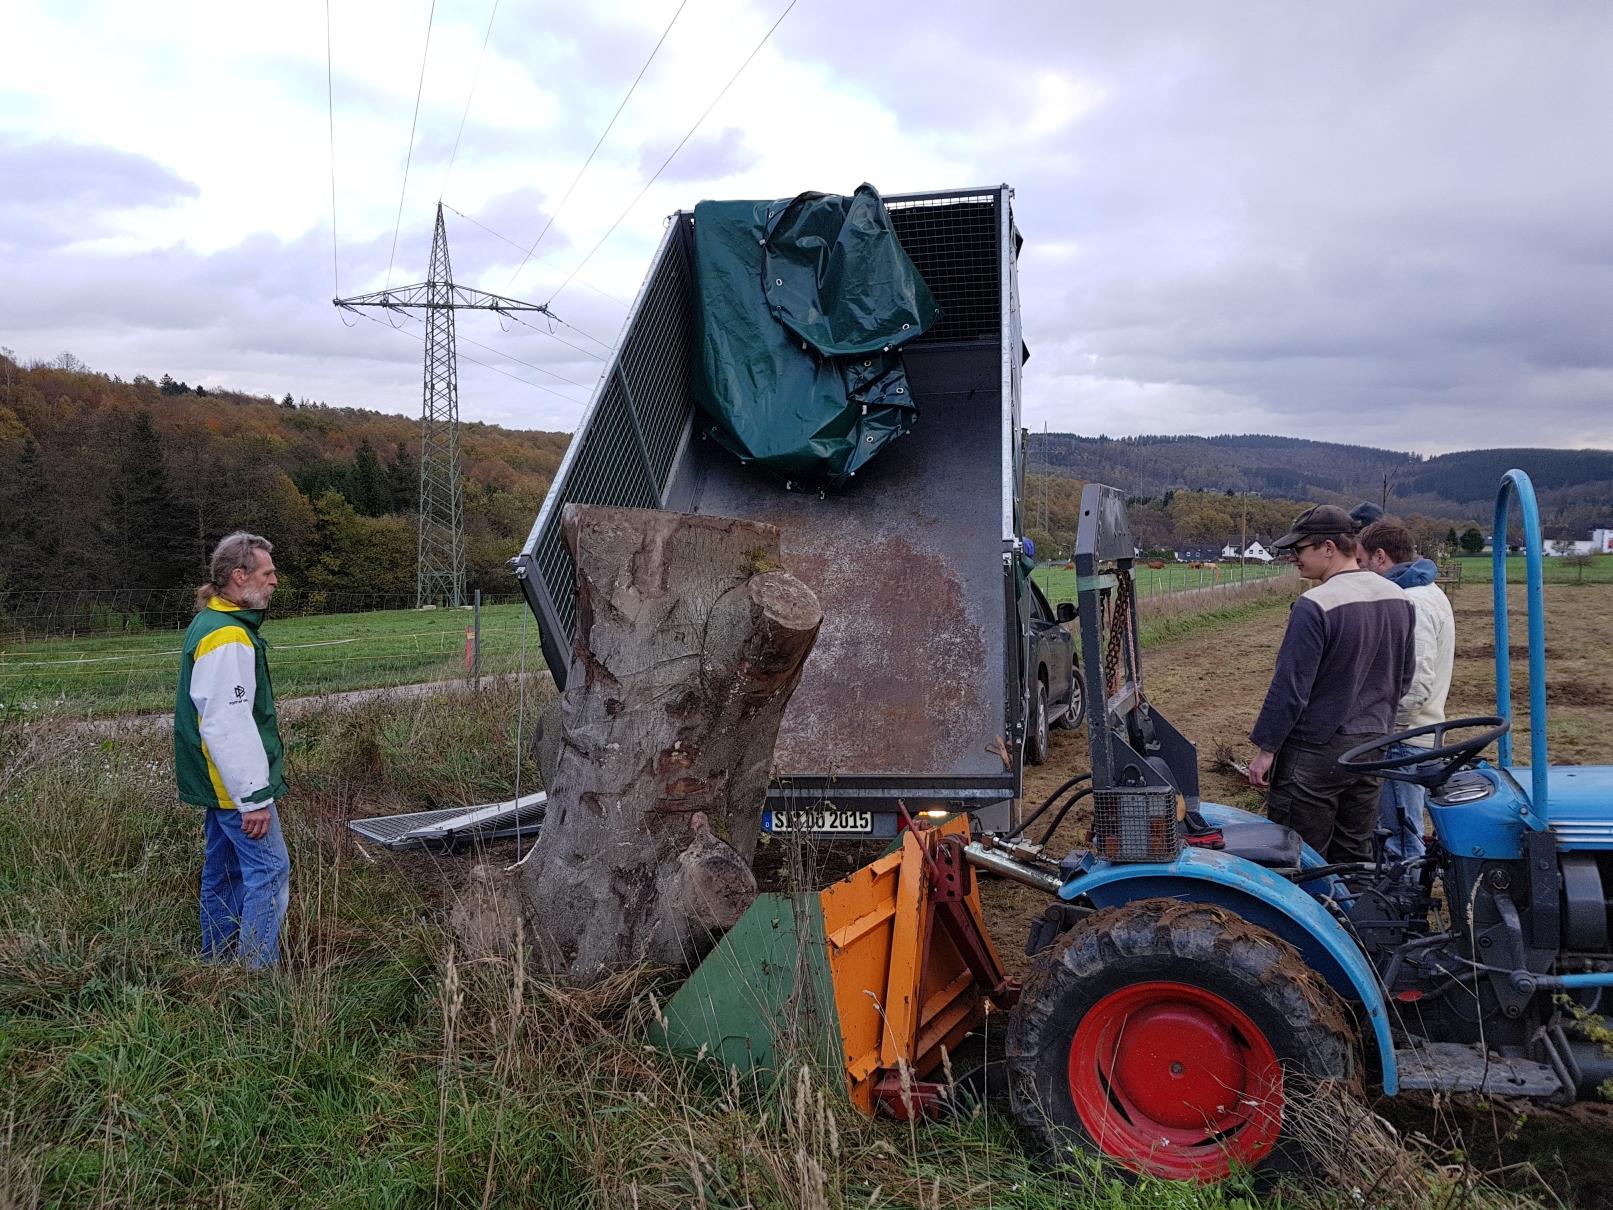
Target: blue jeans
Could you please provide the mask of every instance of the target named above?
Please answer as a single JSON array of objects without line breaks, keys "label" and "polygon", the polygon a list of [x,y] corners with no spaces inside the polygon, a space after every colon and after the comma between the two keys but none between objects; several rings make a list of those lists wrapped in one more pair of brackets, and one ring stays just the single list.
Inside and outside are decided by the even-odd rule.
[{"label": "blue jeans", "polygon": [[[1424,787],[1408,782],[1385,778],[1381,782],[1380,801],[1380,824],[1391,832],[1384,847],[1392,860],[1415,860],[1425,856],[1424,834],[1427,791]],[[1385,759],[1426,753],[1427,749],[1406,744],[1395,744],[1384,751]]]},{"label": "blue jeans", "polygon": [[280,826],[277,808],[271,806],[269,830],[261,839],[251,839],[243,833],[239,810],[206,809],[204,865],[200,885],[200,919],[203,957],[210,961],[238,960],[249,968],[273,967],[279,963],[279,932],[289,905],[290,859]]}]

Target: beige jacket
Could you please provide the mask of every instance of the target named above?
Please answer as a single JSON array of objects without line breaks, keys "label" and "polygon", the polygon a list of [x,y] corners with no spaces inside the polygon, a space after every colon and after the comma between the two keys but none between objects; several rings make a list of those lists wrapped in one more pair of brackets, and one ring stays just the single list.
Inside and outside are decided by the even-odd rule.
[{"label": "beige jacket", "polygon": [[[1454,616],[1448,597],[1436,584],[1426,584],[1404,589],[1415,608],[1415,661],[1412,681],[1397,710],[1396,725],[1402,731],[1445,721],[1446,700],[1451,686],[1455,652]],[[1412,742],[1424,747],[1431,746],[1432,736],[1426,736]]]}]

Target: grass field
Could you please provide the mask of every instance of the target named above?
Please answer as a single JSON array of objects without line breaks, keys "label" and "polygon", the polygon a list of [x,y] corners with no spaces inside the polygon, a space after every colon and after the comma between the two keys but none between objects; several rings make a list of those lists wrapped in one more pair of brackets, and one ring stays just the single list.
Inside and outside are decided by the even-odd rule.
[{"label": "grass field", "polygon": [[[1613,556],[1589,556],[1583,560],[1564,557],[1549,557],[1542,560],[1543,581],[1550,584],[1597,583],[1613,583]],[[1493,577],[1493,565],[1490,555],[1463,556],[1454,561],[1461,566],[1462,581],[1489,583]],[[1507,579],[1510,584],[1523,584],[1526,577],[1526,558],[1520,554],[1507,558]]]},{"label": "grass field", "polygon": [[[1254,1193],[1244,1181],[1216,1189],[1132,1181],[1079,1160],[1051,1173],[1027,1156],[999,1100],[974,1103],[954,1120],[917,1126],[861,1118],[837,1091],[836,1075],[792,1062],[775,1081],[730,1078],[710,1061],[671,1058],[648,1046],[647,1024],[670,985],[644,974],[583,993],[543,983],[503,956],[463,948],[449,921],[470,886],[469,860],[363,853],[340,821],[385,810],[504,797],[512,790],[515,698],[500,688],[465,702],[379,702],[298,718],[287,727],[292,795],[284,816],[295,869],[285,971],[260,977],[200,963],[193,954],[200,818],[174,803],[166,739],[134,732],[102,740],[68,729],[0,722],[0,1089],[0,1206],[521,1206],[574,1208],[833,1207],[1042,1210],[1068,1206],[1170,1210],[1497,1204],[1430,1166],[1414,1178],[1426,1197],[1324,1181]],[[513,854],[487,854],[494,869]]]},{"label": "grass field", "polygon": [[[465,676],[465,632],[473,623],[470,609],[452,610],[400,610],[287,618],[267,617],[262,630],[272,647],[271,667],[277,699],[380,686],[417,683]],[[81,715],[172,710],[182,632],[166,631],[127,635],[60,639],[0,646],[0,716],[56,711]],[[482,607],[482,673],[490,675],[515,671],[520,660],[524,625],[526,667],[543,667],[537,630],[525,605],[507,604]]]},{"label": "grass field", "polygon": [[[271,664],[277,699],[465,677],[465,632],[471,625],[471,611],[465,610],[397,610],[287,618],[270,615],[262,629],[272,646]],[[0,643],[0,718],[54,713],[83,717],[171,710],[182,631],[165,631]],[[1233,595],[1242,595],[1235,567],[1142,569],[1138,573],[1139,593],[1152,604],[1143,614],[1145,626],[1162,613],[1152,605],[1174,595],[1190,605],[1174,603],[1164,612],[1178,620],[1185,611],[1219,616],[1236,607],[1185,590],[1217,586]],[[514,672],[521,661],[524,625],[525,668],[543,668],[536,626],[524,604],[485,605],[482,611],[482,672],[487,675]],[[1075,598],[1074,573],[1059,566],[1039,568],[1035,577],[1054,602]],[[1246,571],[1251,581],[1262,581],[1280,572],[1251,564]]]},{"label": "grass field", "polygon": [[[1134,580],[1139,597],[1144,597],[1204,589],[1220,588],[1244,582],[1295,574],[1294,566],[1283,563],[1263,564],[1253,562],[1245,564],[1207,564],[1196,568],[1186,564],[1167,564],[1158,570],[1141,564],[1134,569]],[[1032,577],[1053,603],[1076,600],[1076,572],[1062,564],[1046,564],[1038,567]]]},{"label": "grass field", "polygon": [[998,1107],[984,1106],[956,1121],[920,1127],[866,1120],[851,1110],[826,1074],[794,1063],[775,1081],[732,1080],[710,1062],[672,1059],[646,1044],[658,981],[640,976],[582,993],[532,979],[507,959],[457,948],[448,920],[469,860],[362,854],[340,821],[380,810],[505,796],[511,790],[514,698],[497,690],[465,703],[379,703],[297,719],[287,730],[294,795],[284,813],[295,868],[286,971],[261,977],[200,963],[193,955],[200,816],[174,803],[166,740],[136,733],[99,741],[68,730],[0,723],[0,1089],[0,1206],[410,1206],[657,1207],[1015,1207],[1251,1207],[1248,1190],[1135,1185],[1083,1164],[1052,1176],[1033,1165]]}]

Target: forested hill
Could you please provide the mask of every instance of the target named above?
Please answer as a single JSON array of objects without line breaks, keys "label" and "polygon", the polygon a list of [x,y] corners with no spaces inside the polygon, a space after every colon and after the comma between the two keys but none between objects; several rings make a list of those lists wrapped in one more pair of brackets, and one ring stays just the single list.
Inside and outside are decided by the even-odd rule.
[{"label": "forested hill", "polygon": [[1501,474],[1513,466],[1529,471],[1550,520],[1573,529],[1605,524],[1613,514],[1613,450],[1497,449],[1467,451],[1430,457],[1384,449],[1267,435],[1102,437],[1032,433],[1029,439],[1029,469],[1058,476],[1108,482],[1136,496],[1155,497],[1172,490],[1247,491],[1266,496],[1340,503],[1380,499],[1386,475],[1393,505],[1401,510],[1454,519],[1487,516]]},{"label": "forested hill", "polygon": [[[270,536],[284,585],[303,591],[349,594],[413,593],[415,575],[419,421],[362,409],[214,391],[140,376],[131,381],[59,365],[23,367],[0,355],[0,590],[21,591],[184,587],[199,582],[208,550],[224,534],[241,527]],[[512,431],[480,423],[460,424],[469,585],[508,594],[512,584],[503,563],[520,548],[570,437],[563,433]]]}]

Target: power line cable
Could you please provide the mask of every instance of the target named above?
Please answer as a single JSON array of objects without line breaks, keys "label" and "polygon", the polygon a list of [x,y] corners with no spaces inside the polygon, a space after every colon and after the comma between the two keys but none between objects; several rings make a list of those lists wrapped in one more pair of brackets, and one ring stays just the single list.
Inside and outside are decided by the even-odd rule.
[{"label": "power line cable", "polygon": [[689,0],[681,0],[680,4],[607,125],[582,166],[578,171],[561,200],[549,217],[538,237],[527,250],[522,262],[512,274],[509,285],[513,285],[516,278],[528,262],[570,197],[581,178],[588,168],[665,41]]},{"label": "power line cable", "polygon": [[753,60],[798,1],[792,0],[778,18],[677,145],[643,187],[638,194],[590,251],[551,295],[549,301],[553,302],[600,249],[643,197]]},{"label": "power line cable", "polygon": [[405,199],[421,96],[423,91],[423,81],[429,55],[429,46],[434,17],[436,0],[432,0],[428,16],[428,25],[425,41],[410,134],[394,236],[385,285],[390,289],[390,277],[392,272],[399,232],[401,228],[401,215]]},{"label": "power line cable", "polygon": [[[568,341],[554,332],[541,327],[528,321],[516,314],[511,313],[510,317],[524,326],[574,350],[584,356],[596,361],[603,361],[604,357],[599,353]],[[607,346],[607,352],[612,351]]]},{"label": "power line cable", "polygon": [[438,195],[439,203],[445,190],[457,156],[457,152],[475,92],[483,60],[490,38],[491,30],[498,10],[499,0],[494,0],[484,38],[473,75],[472,82],[447,168]]},{"label": "power line cable", "polygon": [[[467,214],[444,202],[444,207],[456,215],[518,251],[524,251],[523,246],[507,236],[491,228],[471,215]],[[577,283],[625,309],[630,309],[630,303],[588,282],[579,279]],[[532,258],[560,272],[564,271],[561,266],[539,255]]]},{"label": "power line cable", "polygon": [[[500,374],[513,380],[553,395],[572,405],[578,405],[578,400],[541,383],[536,383],[499,367],[460,353],[459,358]],[[380,327],[403,335],[420,343],[424,343],[425,338],[405,328],[395,326],[385,322],[366,312],[359,311],[359,315]],[[586,390],[593,389],[578,383],[570,383]],[[524,365],[532,365],[515,358],[510,358]],[[466,343],[478,344],[467,339]],[[542,369],[542,367],[532,366],[531,368]],[[498,353],[497,349],[488,351]],[[479,344],[478,347],[488,348]],[[562,378],[562,381],[571,382]]]},{"label": "power line cable", "polygon": [[326,0],[325,11],[327,42],[327,86],[332,222],[333,292],[333,297],[340,297],[337,234],[337,220],[334,131],[333,73],[330,2]]}]

